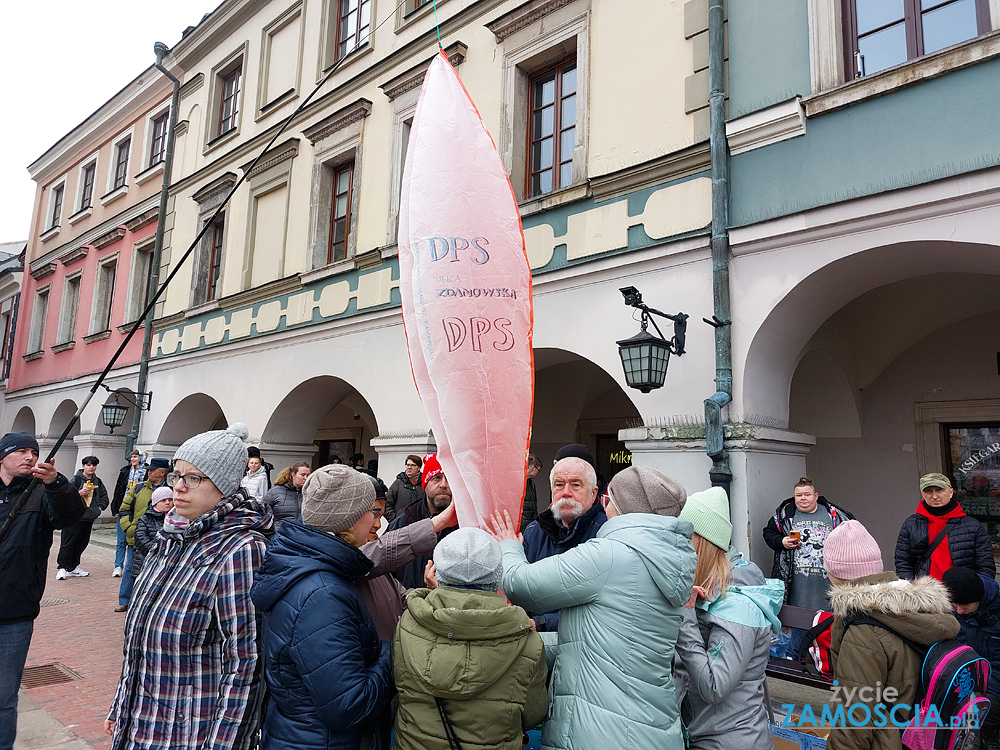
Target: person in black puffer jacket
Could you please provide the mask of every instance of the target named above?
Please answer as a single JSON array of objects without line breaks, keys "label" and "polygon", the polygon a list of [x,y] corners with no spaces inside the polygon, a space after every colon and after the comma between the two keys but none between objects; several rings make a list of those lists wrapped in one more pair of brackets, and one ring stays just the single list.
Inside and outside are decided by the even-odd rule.
[{"label": "person in black puffer jacket", "polygon": [[399,473],[389,488],[386,500],[387,500],[385,515],[386,520],[391,522],[394,518],[416,502],[421,502],[425,500],[425,495],[422,485],[422,470],[423,462],[420,456],[412,454],[405,457],[405,470]]},{"label": "person in black puffer jacket", "polygon": [[[952,567],[965,567],[993,579],[997,572],[988,531],[979,521],[966,515],[954,497],[954,490],[949,479],[941,473],[931,473],[920,478],[921,499],[915,512],[904,521],[897,540],[894,558],[896,573],[900,579],[910,580],[927,574],[941,581],[944,571]],[[929,551],[930,544],[943,531],[945,536]]]},{"label": "person in black puffer jacket", "polygon": [[374,564],[359,551],[374,524],[375,490],[367,477],[343,465],[328,465],[311,474],[303,489],[302,523],[287,520],[272,540],[251,591],[252,599],[264,617],[265,679],[269,693],[260,746],[273,750],[385,750],[378,726],[390,720],[390,701],[394,692],[388,642],[381,641],[354,583],[371,571]]},{"label": "person in black puffer jacket", "polygon": [[[46,567],[54,529],[68,527],[79,521],[87,507],[77,490],[55,469],[54,462],[39,462],[39,447],[34,437],[26,432],[13,432],[0,437],[0,527],[7,532],[0,545],[0,643],[0,669],[6,677],[0,683],[0,746],[13,746],[16,731],[18,690],[31,639],[34,619],[38,617],[46,580]],[[10,513],[34,475],[39,479],[17,515],[11,518]]]},{"label": "person in black puffer jacket", "polygon": [[156,548],[156,538],[163,526],[165,516],[173,506],[173,490],[169,487],[160,487],[153,492],[149,509],[140,519],[136,527],[132,571],[133,579],[137,579],[147,557]]},{"label": "person in black puffer jacket", "polygon": [[310,465],[305,462],[298,462],[283,470],[279,475],[274,485],[263,497],[264,504],[270,507],[274,516],[276,528],[280,527],[281,523],[286,520],[296,520],[301,512],[302,496],[301,489],[310,474]]}]

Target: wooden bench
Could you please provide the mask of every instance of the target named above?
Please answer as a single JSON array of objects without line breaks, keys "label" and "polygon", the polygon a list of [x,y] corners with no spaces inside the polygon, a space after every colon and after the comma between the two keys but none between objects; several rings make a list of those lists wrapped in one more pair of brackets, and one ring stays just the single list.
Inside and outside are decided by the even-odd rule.
[{"label": "wooden bench", "polygon": [[[770,657],[766,669],[766,676],[777,679],[819,689],[830,690],[833,681],[807,673],[797,659],[787,659],[776,657]],[[818,610],[785,605],[779,611],[779,619],[783,627],[789,627],[804,630],[808,630],[813,626],[813,622]],[[771,720],[774,721],[770,700],[765,681],[765,700]]]}]

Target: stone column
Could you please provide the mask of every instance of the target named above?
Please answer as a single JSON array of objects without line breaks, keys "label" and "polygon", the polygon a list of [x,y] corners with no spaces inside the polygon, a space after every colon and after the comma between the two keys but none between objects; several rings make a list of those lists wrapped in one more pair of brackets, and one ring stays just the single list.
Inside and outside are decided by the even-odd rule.
[{"label": "stone column", "polygon": [[405,457],[411,453],[422,457],[437,450],[436,444],[430,431],[415,431],[410,433],[389,433],[385,436],[374,437],[370,441],[370,445],[378,454],[379,476],[387,486],[391,484],[399,473],[405,469]]},{"label": "stone column", "polygon": [[[782,500],[788,497],[796,480],[806,473],[806,456],[816,439],[809,435],[744,423],[725,425],[726,449],[730,452],[733,474],[730,502],[730,512],[733,525],[733,545],[756,562],[766,575],[770,573],[774,552],[763,543],[762,532],[768,520]],[[705,425],[690,426],[646,427],[620,430],[619,437],[631,452],[633,465],[653,466],[676,478],[691,493],[710,487],[709,471],[712,463],[705,452]]]}]

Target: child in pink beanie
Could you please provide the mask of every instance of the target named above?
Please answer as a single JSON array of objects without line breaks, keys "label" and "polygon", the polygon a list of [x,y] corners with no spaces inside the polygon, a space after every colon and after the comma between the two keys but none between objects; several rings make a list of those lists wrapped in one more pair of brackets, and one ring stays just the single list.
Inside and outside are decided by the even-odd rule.
[{"label": "child in pink beanie", "polygon": [[[841,695],[855,695],[851,703],[865,703],[874,714],[877,704],[887,717],[896,703],[911,705],[915,703],[923,657],[903,639],[925,646],[956,636],[960,626],[952,613],[948,593],[941,582],[927,576],[910,581],[899,580],[894,572],[884,572],[880,548],[875,540],[859,521],[851,520],[841,524],[830,533],[824,545],[824,565],[832,585],[830,595],[831,607],[836,616],[832,627],[831,660]],[[902,750],[900,729],[892,723],[878,729],[870,724],[862,727],[839,727],[830,732],[827,744],[828,750]],[[881,686],[883,699],[878,703],[868,690],[871,700],[861,700],[853,689]],[[885,698],[886,688],[894,688],[896,696],[892,702]]]}]

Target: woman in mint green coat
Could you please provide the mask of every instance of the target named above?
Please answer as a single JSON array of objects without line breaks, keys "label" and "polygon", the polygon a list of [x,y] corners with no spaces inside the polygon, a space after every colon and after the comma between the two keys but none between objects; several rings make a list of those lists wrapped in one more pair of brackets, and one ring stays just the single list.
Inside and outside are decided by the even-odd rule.
[{"label": "woman in mint green coat", "polygon": [[672,674],[674,650],[685,605],[691,597],[696,558],[691,542],[692,524],[676,518],[686,500],[686,492],[677,481],[650,467],[631,467],[614,476],[605,500],[608,519],[595,538],[556,556],[528,565],[511,519],[494,517],[495,534],[503,549],[503,591],[513,603],[535,612],[562,609],[557,646],[546,641],[546,657],[555,656],[550,688],[550,712],[543,729],[542,746],[548,750],[608,750],[612,748],[656,748],[660,750],[681,750],[683,739]]}]

